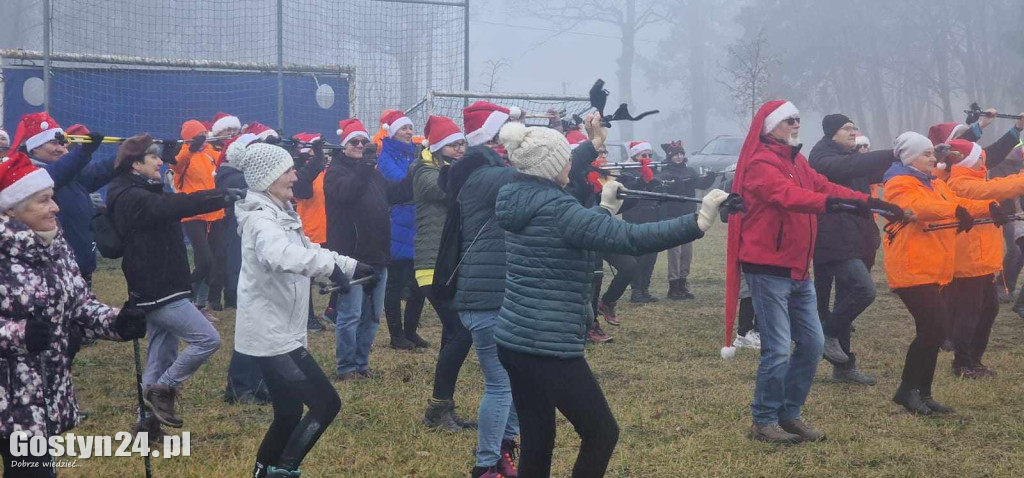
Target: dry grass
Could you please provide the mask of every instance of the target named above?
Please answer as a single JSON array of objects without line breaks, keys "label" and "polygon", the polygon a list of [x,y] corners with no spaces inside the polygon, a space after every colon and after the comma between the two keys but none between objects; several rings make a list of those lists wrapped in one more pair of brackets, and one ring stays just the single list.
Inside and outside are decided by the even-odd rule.
[{"label": "dry grass", "polygon": [[[696,246],[692,286],[699,299],[688,303],[661,302],[643,307],[620,305],[623,327],[611,330],[616,343],[589,349],[587,357],[600,381],[623,432],[607,475],[619,477],[712,476],[1020,476],[1024,471],[1024,398],[1022,392],[1024,322],[1005,307],[997,320],[986,363],[1000,373],[996,379],[973,382],[952,379],[949,354],[941,355],[935,390],[938,398],[959,410],[955,418],[916,418],[903,413],[889,400],[898,382],[906,347],[912,337],[913,321],[894,295],[884,293],[859,321],[854,343],[863,369],[881,380],[870,388],[826,383],[830,366],[822,365],[804,416],[831,436],[827,443],[782,447],[754,443],[745,439],[757,357],[754,351],[741,350],[735,360],[720,360],[724,228],[720,227]],[[423,318],[425,337],[435,345],[426,353],[399,353],[386,348],[386,327],[380,331],[370,365],[381,374],[380,379],[337,385],[344,404],[341,413],[302,465],[306,476],[468,476],[476,434],[441,434],[427,430],[420,421],[429,394],[440,326],[430,307]],[[224,347],[188,384],[179,408],[192,435],[192,457],[154,460],[156,476],[245,476],[272,415],[269,407],[226,405],[221,399],[232,340],[233,320],[231,311],[219,314]],[[105,342],[83,350],[75,365],[75,382],[82,405],[93,415],[76,433],[111,435],[132,425],[136,402],[130,345]],[[64,476],[139,476],[142,472],[142,458],[93,458]],[[480,369],[472,355],[461,373],[457,395],[463,414],[473,415],[483,390]],[[560,417],[553,476],[567,476],[579,444],[570,425]],[[114,305],[125,297],[123,280],[116,263],[104,263],[96,278],[98,296]],[[329,372],[333,363],[333,333],[313,333],[310,344],[320,364]],[[664,267],[656,271],[656,294],[665,294]],[[879,290],[885,290],[883,274],[875,271]]]}]

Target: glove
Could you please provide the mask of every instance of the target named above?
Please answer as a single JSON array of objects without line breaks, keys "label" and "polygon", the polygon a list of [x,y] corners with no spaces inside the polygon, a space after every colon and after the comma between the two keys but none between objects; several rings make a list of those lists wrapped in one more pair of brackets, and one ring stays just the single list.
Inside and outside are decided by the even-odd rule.
[{"label": "glove", "polygon": [[974,219],[966,209],[961,206],[957,206],[955,212],[955,216],[959,224],[956,232],[966,232],[970,231],[973,227],[973,223]]},{"label": "glove", "polygon": [[859,200],[834,197],[828,197],[826,200],[826,212],[831,213],[847,213],[858,214],[870,218],[871,212],[867,202]]},{"label": "glove", "polygon": [[176,157],[180,150],[183,144],[173,139],[165,139],[161,141],[163,146],[161,156],[162,163],[173,165],[177,165]]},{"label": "glove", "polygon": [[379,275],[375,267],[359,262],[358,261],[353,276],[353,281],[367,277],[372,277],[372,279],[362,285],[365,290],[370,290],[376,287],[379,280]]},{"label": "glove", "polygon": [[703,198],[700,209],[697,213],[697,224],[701,231],[705,232],[718,220],[720,206],[729,196],[729,194],[719,189],[711,189]]},{"label": "glove", "polygon": [[600,207],[608,210],[611,215],[617,214],[621,208],[624,201],[617,196],[623,188],[622,184],[616,181],[612,180],[603,185],[601,194]]},{"label": "glove", "polygon": [[126,302],[114,321],[114,329],[121,338],[125,340],[129,340],[140,339],[145,337],[147,329],[146,314],[142,309],[132,306]]},{"label": "glove", "polygon": [[102,133],[92,132],[88,134],[91,142],[82,144],[82,150],[84,154],[89,155],[93,154],[101,145],[105,136]]},{"label": "glove", "polygon": [[311,143],[310,147],[313,153],[313,157],[321,164],[324,164],[325,159],[324,152],[324,141],[322,138],[318,138]]},{"label": "glove", "polygon": [[276,135],[270,135],[263,141],[267,144],[275,145],[279,145],[282,141],[281,137],[280,137]]},{"label": "glove", "polygon": [[201,150],[203,145],[206,141],[206,134],[198,134],[193,139],[188,142],[189,146],[189,151],[192,153],[196,153]]},{"label": "glove", "polygon": [[349,279],[338,265],[335,265],[334,270],[330,277],[333,286],[337,288],[337,293],[341,295],[347,294],[350,290],[350,283]]},{"label": "glove", "polygon": [[989,207],[990,213],[994,223],[997,227],[1001,227],[1011,221],[1011,217],[1004,212],[1002,207],[996,202],[991,202]]},{"label": "glove", "polygon": [[225,188],[225,193],[224,200],[227,205],[233,205],[237,201],[246,197],[247,190],[243,189],[231,188]]},{"label": "glove", "polygon": [[889,217],[887,219],[893,222],[903,222],[906,218],[903,209],[896,205],[872,197],[868,199],[867,205],[872,209],[876,209],[883,210],[889,213]]},{"label": "glove", "polygon": [[52,323],[42,320],[30,320],[26,322],[25,331],[25,341],[26,347],[30,353],[35,353],[47,350],[51,347],[52,333]]}]

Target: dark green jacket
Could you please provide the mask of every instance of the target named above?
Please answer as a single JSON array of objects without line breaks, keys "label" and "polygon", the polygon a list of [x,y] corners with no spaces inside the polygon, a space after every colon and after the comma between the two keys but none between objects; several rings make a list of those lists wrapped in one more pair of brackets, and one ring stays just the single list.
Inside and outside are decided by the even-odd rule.
[{"label": "dark green jacket", "polygon": [[449,205],[448,196],[438,183],[440,168],[421,157],[411,166],[410,173],[413,177],[413,190],[416,218],[416,234],[414,240],[414,265],[416,270],[427,269],[433,269],[436,262],[442,233]]},{"label": "dark green jacket", "polygon": [[497,221],[506,232],[507,270],[506,290],[494,337],[499,345],[517,352],[561,358],[575,358],[583,355],[588,318],[592,313],[590,299],[596,252],[637,255],[660,251],[703,237],[693,214],[666,221],[635,225],[613,218],[603,207],[585,208],[570,194],[550,181],[517,174],[516,181],[501,188],[497,197],[495,212]]}]

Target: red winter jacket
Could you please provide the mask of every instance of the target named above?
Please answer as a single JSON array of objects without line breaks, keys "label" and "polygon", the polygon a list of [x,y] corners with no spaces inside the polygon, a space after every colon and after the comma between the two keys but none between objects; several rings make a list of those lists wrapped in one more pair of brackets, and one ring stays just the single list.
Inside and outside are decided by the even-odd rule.
[{"label": "red winter jacket", "polygon": [[813,256],[817,231],[817,215],[825,212],[826,198],[832,196],[852,199],[867,200],[867,195],[833,184],[812,169],[798,148],[763,138],[754,153],[748,160],[742,185],[737,185],[747,208],[742,220],[742,229],[740,233],[739,261],[743,263],[789,270],[793,280],[807,280]]}]

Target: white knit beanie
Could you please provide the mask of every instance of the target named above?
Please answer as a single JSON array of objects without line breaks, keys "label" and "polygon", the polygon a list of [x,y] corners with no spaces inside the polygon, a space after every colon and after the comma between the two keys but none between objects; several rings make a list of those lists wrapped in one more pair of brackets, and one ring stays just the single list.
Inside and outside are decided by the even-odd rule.
[{"label": "white knit beanie", "polygon": [[570,161],[570,146],[564,135],[551,128],[537,127],[528,127],[521,123],[511,122],[502,127],[499,134],[499,140],[505,147],[509,155],[509,160],[517,170],[523,173],[551,180],[556,178]]},{"label": "white knit beanie", "polygon": [[236,165],[243,173],[249,189],[260,192],[265,192],[275,180],[294,167],[294,162],[290,154],[284,149],[278,146],[262,143],[257,143],[246,147],[244,158],[240,165]]},{"label": "white knit beanie", "polygon": [[903,165],[908,166],[913,160],[922,155],[928,150],[933,148],[932,142],[925,136],[912,131],[908,131],[898,136],[894,143],[894,152],[900,159]]}]

